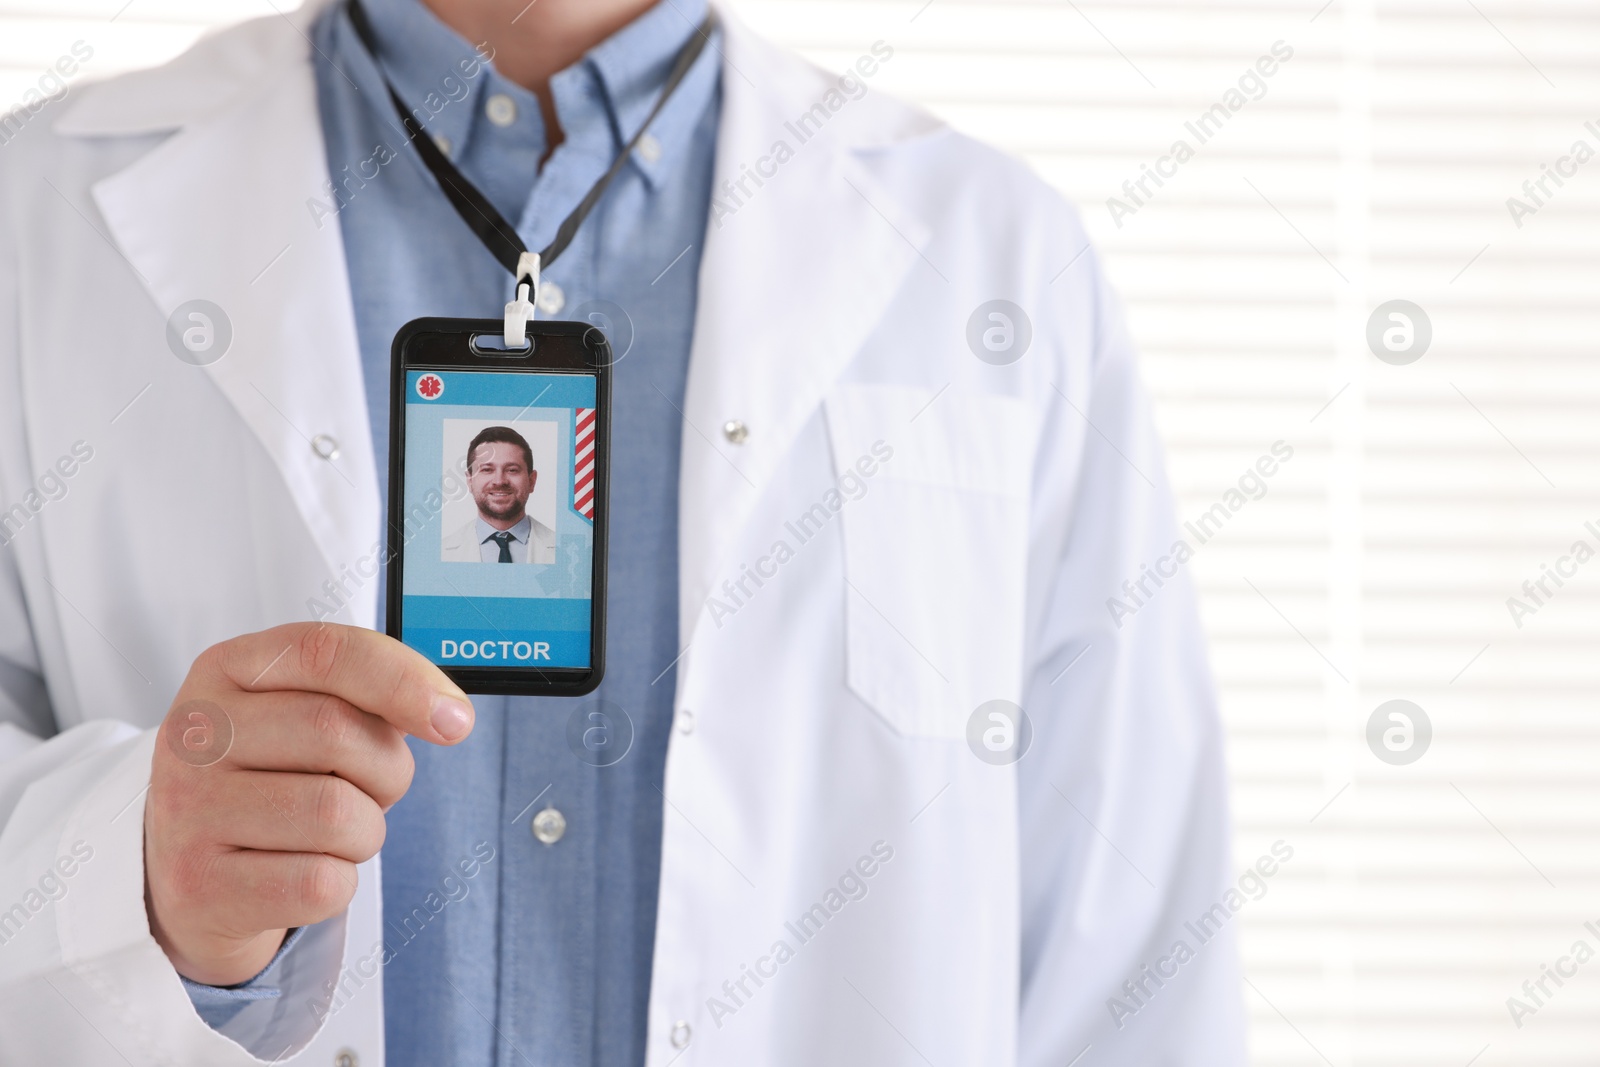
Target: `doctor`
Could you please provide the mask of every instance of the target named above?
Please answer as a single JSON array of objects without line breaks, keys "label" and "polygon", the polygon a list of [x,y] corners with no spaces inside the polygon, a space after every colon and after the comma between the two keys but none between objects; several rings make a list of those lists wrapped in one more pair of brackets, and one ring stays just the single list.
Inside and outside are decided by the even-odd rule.
[{"label": "doctor", "polygon": [[[897,53],[888,37],[823,71],[771,47],[723,13],[710,42],[537,296],[546,316],[607,319],[635,335],[616,371],[607,681],[590,701],[469,700],[425,661],[369,629],[378,617],[388,342],[418,315],[492,315],[509,281],[452,211],[397,126],[384,75],[464,174],[539,248],[634,134],[705,14],[697,0],[366,0],[375,48],[363,45],[347,4],[313,3],[223,32],[165,67],[86,88],[34,118],[0,156],[0,503],[17,522],[0,565],[0,1063],[355,1064],[1210,1064],[1243,1062],[1233,924],[1178,953],[1191,918],[1217,912],[1232,881],[1219,730],[1188,578],[1147,578],[1177,538],[1156,438],[1118,309],[1075,215],[1029,171],[871,87]],[[616,760],[568,740],[572,723],[627,743]],[[1130,579],[1144,592],[1131,615],[1106,610]]]},{"label": "doctor", "polygon": [[524,437],[508,426],[490,426],[479,432],[468,445],[467,460],[468,486],[478,512],[475,518],[441,539],[441,555],[444,562],[555,563],[554,530],[528,515],[525,507],[538,479],[531,449]]}]

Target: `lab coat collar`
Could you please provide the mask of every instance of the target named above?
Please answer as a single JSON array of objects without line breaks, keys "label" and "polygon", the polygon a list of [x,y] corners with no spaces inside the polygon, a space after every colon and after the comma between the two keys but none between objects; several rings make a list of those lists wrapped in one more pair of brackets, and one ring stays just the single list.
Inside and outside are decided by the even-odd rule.
[{"label": "lab coat collar", "polygon": [[68,136],[121,136],[172,131],[236,109],[245,97],[261,90],[280,71],[306,61],[310,29],[324,7],[340,0],[309,0],[292,12],[233,25],[203,38],[199,43],[162,66],[123,74],[109,83],[90,86],[63,112],[53,128]]}]

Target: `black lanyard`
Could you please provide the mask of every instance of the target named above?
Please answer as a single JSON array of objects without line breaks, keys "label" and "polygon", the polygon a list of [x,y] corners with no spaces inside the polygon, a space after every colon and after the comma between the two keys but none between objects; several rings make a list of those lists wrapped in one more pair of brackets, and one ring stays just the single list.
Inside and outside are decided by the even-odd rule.
[{"label": "black lanyard", "polygon": [[[527,280],[527,271],[518,269],[529,250],[519,234],[474,184],[454,165],[413,116],[383,70],[377,55],[376,35],[359,0],[348,0],[347,9],[358,38],[371,56],[410,139],[460,217],[501,264],[511,273],[517,286]],[[568,247],[580,226],[625,164],[627,159],[703,51],[718,21],[711,10],[677,57],[653,109],[607,171],[561,223],[552,242],[538,254],[540,264],[549,265]]]}]

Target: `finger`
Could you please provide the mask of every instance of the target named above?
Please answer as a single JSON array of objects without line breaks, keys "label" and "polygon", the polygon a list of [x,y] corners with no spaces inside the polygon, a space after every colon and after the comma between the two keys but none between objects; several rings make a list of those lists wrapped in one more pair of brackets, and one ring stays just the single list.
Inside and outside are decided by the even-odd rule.
[{"label": "finger", "polygon": [[336,775],[355,785],[386,811],[408,790],[414,771],[414,760],[402,734],[385,720],[361,710],[341,698],[325,694],[285,691],[269,693],[242,693],[229,698],[228,713],[234,729],[225,762],[237,768]]},{"label": "finger", "polygon": [[214,647],[205,654],[231,685],[250,692],[298,690],[331,694],[381,718],[406,733],[439,745],[457,744],[470,733],[475,716],[469,699],[445,674],[414,650],[387,636],[363,628],[327,623],[295,623],[236,638]]},{"label": "finger", "polygon": [[355,863],[323,853],[202,849],[192,849],[173,879],[173,900],[175,908],[215,912],[221,901],[226,901],[226,921],[220,925],[241,936],[265,930],[312,925],[341,913],[349,904],[359,886]]},{"label": "finger", "polygon": [[319,852],[352,862],[362,862],[378,852],[385,838],[386,822],[377,802],[352,784],[333,775],[233,770],[218,776],[194,802],[196,816],[179,833],[216,845],[265,851]]}]

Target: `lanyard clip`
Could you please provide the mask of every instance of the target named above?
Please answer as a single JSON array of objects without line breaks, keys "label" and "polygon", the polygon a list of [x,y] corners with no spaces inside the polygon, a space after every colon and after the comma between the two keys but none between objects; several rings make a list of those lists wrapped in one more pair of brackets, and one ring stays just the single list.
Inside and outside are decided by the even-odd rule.
[{"label": "lanyard clip", "polygon": [[527,342],[526,325],[535,318],[540,268],[540,255],[536,252],[524,252],[519,255],[517,267],[514,300],[505,305],[504,330],[504,343],[509,348],[521,348]]}]

